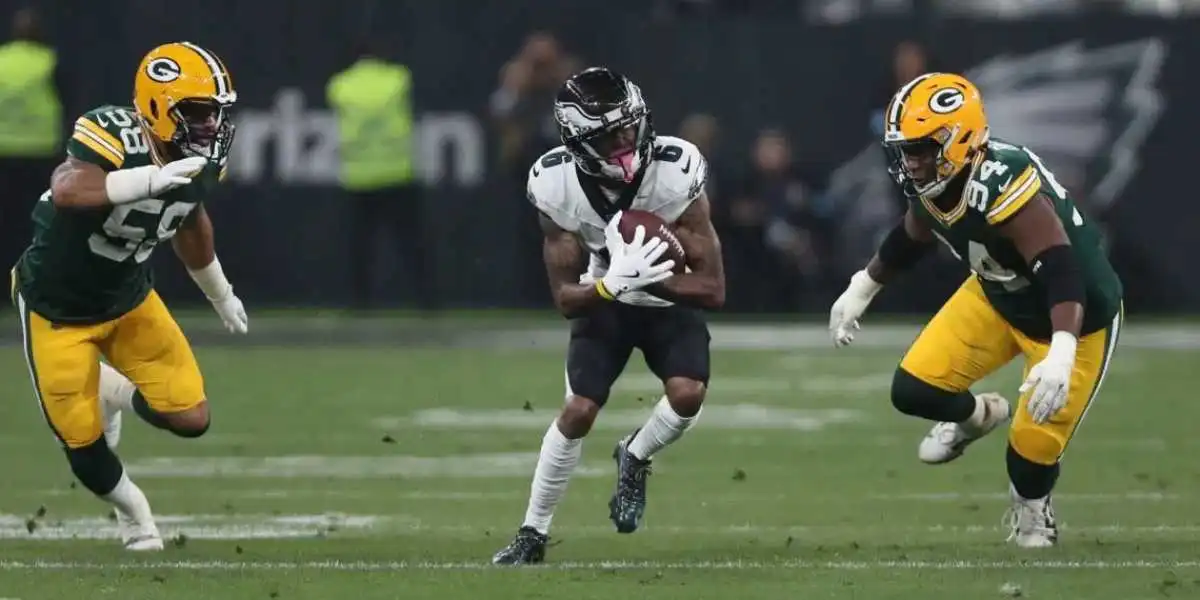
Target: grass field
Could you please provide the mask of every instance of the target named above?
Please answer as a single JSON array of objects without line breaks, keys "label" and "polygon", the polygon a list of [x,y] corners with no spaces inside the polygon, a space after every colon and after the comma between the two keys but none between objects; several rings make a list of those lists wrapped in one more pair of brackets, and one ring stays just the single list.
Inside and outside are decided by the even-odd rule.
[{"label": "grass field", "polygon": [[[657,459],[644,528],[629,537],[614,533],[605,506],[613,486],[612,443],[645,419],[657,385],[636,357],[584,447],[584,459],[556,519],[547,567],[497,570],[486,563],[519,526],[540,439],[562,399],[562,326],[554,333],[500,347],[305,345],[232,347],[196,342],[216,415],[211,433],[199,440],[177,440],[127,416],[120,455],[148,495],[171,542],[162,554],[132,556],[121,549],[102,505],[76,485],[33,401],[18,348],[0,346],[0,446],[7,460],[0,502],[0,598],[241,599],[652,598],[720,599],[799,598],[909,599],[1009,597],[1104,600],[1200,596],[1200,471],[1196,430],[1200,408],[1192,393],[1200,354],[1187,348],[1154,349],[1153,337],[1130,330],[1111,374],[1069,456],[1056,504],[1063,527],[1062,547],[1039,553],[1007,547],[1000,519],[1007,506],[1002,434],[983,440],[954,465],[927,467],[917,462],[914,450],[927,425],[893,413],[885,393],[906,335],[902,331],[868,348],[833,351],[819,337],[779,333],[780,348],[752,351],[750,339],[718,333],[710,402],[696,430]],[[980,387],[1014,392],[1018,372],[1010,367]]]}]

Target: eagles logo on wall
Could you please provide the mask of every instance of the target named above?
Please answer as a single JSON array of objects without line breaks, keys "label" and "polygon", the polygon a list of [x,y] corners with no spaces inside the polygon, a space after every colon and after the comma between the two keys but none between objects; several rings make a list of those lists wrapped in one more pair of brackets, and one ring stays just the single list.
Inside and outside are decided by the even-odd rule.
[{"label": "eagles logo on wall", "polygon": [[1044,159],[1050,169],[1084,185],[1077,192],[1084,204],[1102,210],[1118,200],[1138,168],[1140,147],[1157,122],[1164,103],[1157,81],[1167,50],[1161,39],[1150,39],[1087,50],[1079,41],[1021,57],[999,56],[969,71],[966,75],[981,88],[993,134],[1030,147]]},{"label": "eagles logo on wall", "polygon": [[[981,89],[993,135],[1032,148],[1089,210],[1102,210],[1119,200],[1139,167],[1139,154],[1143,143],[1156,124],[1165,103],[1157,81],[1168,50],[1164,41],[1156,37],[1114,45],[1088,48],[1080,40],[1024,55],[998,55],[964,73]],[[878,207],[880,197],[891,197],[890,182],[877,142],[873,140],[862,152],[836,170],[831,179],[831,191],[844,202],[852,215],[868,215],[873,224],[859,223],[859,231],[883,222],[890,228],[898,214],[879,220]]]}]

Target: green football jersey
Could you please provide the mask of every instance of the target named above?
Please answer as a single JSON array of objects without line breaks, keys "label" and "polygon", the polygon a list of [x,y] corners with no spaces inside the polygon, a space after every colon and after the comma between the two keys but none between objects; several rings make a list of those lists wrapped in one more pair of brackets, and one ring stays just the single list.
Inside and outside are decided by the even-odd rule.
[{"label": "green football jersey", "polygon": [[993,138],[973,167],[959,203],[948,211],[942,211],[930,201],[923,199],[910,200],[910,205],[918,218],[927,223],[938,238],[976,274],[990,303],[1010,324],[1031,338],[1045,340],[1052,334],[1046,290],[1012,242],[1000,234],[999,227],[1040,193],[1052,201],[1080,266],[1086,289],[1086,301],[1082,335],[1106,328],[1120,309],[1123,295],[1122,283],[1108,260],[1097,228],[1079,212],[1066,191],[1032,150]]},{"label": "green football jersey", "polygon": [[[153,275],[148,260],[157,244],[170,238],[220,180],[224,167],[213,162],[204,168],[191,183],[151,199],[94,209],[56,209],[49,189],[42,195],[32,212],[34,237],[17,264],[18,287],[29,309],[52,322],[83,324],[110,321],[139,306],[153,287]],[[156,154],[138,123],[133,108],[103,105],[77,118],[72,136],[67,143],[67,155],[111,171],[155,164]]]}]

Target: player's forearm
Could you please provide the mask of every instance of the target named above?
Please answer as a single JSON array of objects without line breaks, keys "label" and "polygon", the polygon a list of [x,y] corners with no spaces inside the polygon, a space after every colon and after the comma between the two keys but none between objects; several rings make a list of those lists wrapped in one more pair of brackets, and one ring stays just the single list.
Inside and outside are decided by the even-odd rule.
[{"label": "player's forearm", "polygon": [[1086,288],[1081,270],[1072,248],[1069,244],[1058,244],[1050,247],[1039,253],[1030,263],[1032,271],[1041,282],[1046,291],[1052,328],[1056,332],[1066,332],[1078,338],[1081,330],[1086,301]]},{"label": "player's forearm", "polygon": [[1081,331],[1083,318],[1084,308],[1082,303],[1078,302],[1060,302],[1051,307],[1050,312],[1051,325],[1054,332],[1066,332],[1077,338],[1079,337]]},{"label": "player's forearm", "polygon": [[51,184],[52,200],[56,207],[78,209],[97,208],[137,201],[151,197],[151,179],[158,167],[146,166],[106,172],[94,168],[88,169],[76,167],[66,162],[52,174]]},{"label": "player's forearm", "polygon": [[201,269],[207,266],[215,260],[215,249],[211,236],[187,235],[180,231],[172,240],[172,245],[177,256],[187,269],[192,271]]},{"label": "player's forearm", "polygon": [[726,294],[724,276],[714,275],[693,272],[675,275],[664,281],[649,287],[647,291],[656,296],[669,301],[686,305],[709,309],[716,309],[723,306]]},{"label": "player's forearm", "polygon": [[575,318],[582,315],[592,308],[611,300],[602,294],[600,281],[593,284],[560,283],[553,287],[553,296],[556,307],[565,318]]},{"label": "player's forearm", "polygon": [[878,253],[871,258],[866,267],[865,270],[870,278],[881,286],[891,282],[900,271],[889,266],[881,260]]},{"label": "player's forearm", "polygon": [[935,242],[914,238],[906,222],[902,221],[886,237],[866,267],[867,274],[878,284],[885,285],[889,283],[899,274],[913,267],[932,251]]},{"label": "player's forearm", "polygon": [[202,205],[193,210],[197,212],[190,216],[188,222],[180,228],[172,239],[172,246],[177,256],[189,271],[196,271],[206,267],[214,261],[216,257],[215,253],[214,234],[211,221]]}]

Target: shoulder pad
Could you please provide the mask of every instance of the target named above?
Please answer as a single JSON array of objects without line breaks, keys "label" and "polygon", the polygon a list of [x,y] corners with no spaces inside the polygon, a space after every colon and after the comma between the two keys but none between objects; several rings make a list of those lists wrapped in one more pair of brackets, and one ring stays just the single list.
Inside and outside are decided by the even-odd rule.
[{"label": "shoulder pad", "polygon": [[106,105],[89,110],[76,119],[71,137],[67,143],[67,151],[69,156],[98,165],[108,170],[122,168],[127,153],[143,153],[148,151],[143,135],[136,123],[136,114],[129,108]]},{"label": "shoulder pad", "polygon": [[695,145],[683,139],[671,136],[657,136],[652,161],[654,182],[653,193],[646,201],[645,209],[656,213],[670,224],[680,217],[695,200],[703,194],[708,175],[707,162]]},{"label": "shoulder pad", "polygon": [[564,229],[574,232],[578,227],[570,204],[568,181],[573,164],[570,155],[563,147],[559,146],[545,153],[534,162],[528,173],[526,194],[529,201],[541,212],[548,216]]},{"label": "shoulder pad", "polygon": [[1017,213],[1026,203],[1037,195],[1042,189],[1042,180],[1037,167],[1023,148],[996,140],[992,140],[968,182],[967,197],[968,207],[982,213],[989,224],[999,225]]},{"label": "shoulder pad", "polygon": [[707,160],[694,144],[684,139],[672,136],[658,136],[655,142],[653,160],[659,164],[658,179],[660,185],[689,201],[694,200],[704,191],[708,176]]}]

